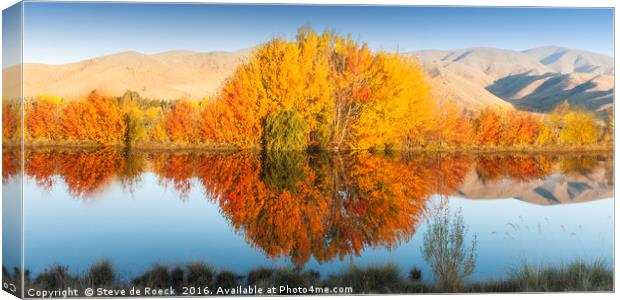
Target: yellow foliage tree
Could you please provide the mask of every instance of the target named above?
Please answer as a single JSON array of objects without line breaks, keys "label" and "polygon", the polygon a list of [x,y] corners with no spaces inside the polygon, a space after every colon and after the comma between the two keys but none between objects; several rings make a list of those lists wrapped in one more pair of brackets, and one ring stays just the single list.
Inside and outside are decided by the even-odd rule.
[{"label": "yellow foliage tree", "polygon": [[558,138],[557,134],[556,133],[550,125],[544,122],[540,124],[540,127],[539,132],[536,138],[535,143],[536,145],[543,146],[552,145],[556,143]]},{"label": "yellow foliage tree", "polygon": [[403,56],[371,52],[366,45],[357,43],[350,37],[344,37],[328,32],[319,35],[307,28],[301,28],[296,41],[272,40],[257,50],[247,63],[239,68],[225,85],[219,99],[207,107],[201,114],[200,133],[212,140],[236,145],[240,147],[251,147],[260,145],[266,116],[280,109],[297,111],[308,126],[308,145],[336,149],[350,148],[359,149],[394,147],[404,142],[421,144],[425,133],[430,127],[434,105],[424,80],[420,66]]},{"label": "yellow foliage tree", "polygon": [[364,80],[365,84],[359,91],[357,104],[360,111],[359,116],[353,120],[350,147],[360,149],[379,148],[398,148],[406,144],[405,146],[422,145],[426,142],[425,138],[432,129],[432,121],[435,110],[434,102],[429,93],[429,89],[425,82],[421,69],[416,63],[402,56],[380,53],[375,56],[369,68],[368,78]]},{"label": "yellow foliage tree", "polygon": [[601,131],[593,114],[589,112],[581,111],[573,111],[566,114],[563,119],[563,126],[559,136],[559,142],[566,144],[572,144],[583,145],[592,144],[598,141],[598,140],[601,135]]}]

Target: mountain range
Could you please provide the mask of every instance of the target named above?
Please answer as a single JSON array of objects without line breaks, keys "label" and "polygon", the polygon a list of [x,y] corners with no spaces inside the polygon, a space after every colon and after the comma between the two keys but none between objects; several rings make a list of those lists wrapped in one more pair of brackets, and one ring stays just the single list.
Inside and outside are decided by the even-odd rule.
[{"label": "mountain range", "polygon": [[[542,47],[522,51],[488,48],[475,48],[456,50],[427,50],[403,53],[418,60],[425,69],[434,94],[440,99],[452,101],[461,106],[475,111],[489,106],[506,108],[514,106],[519,109],[540,112],[548,111],[561,101],[568,100],[571,104],[595,110],[601,110],[613,105],[614,85],[614,62],[612,57],[585,51],[556,47]],[[234,52],[214,52],[172,51],[149,55],[137,52],[123,52],[72,63],[56,65],[44,64],[23,64],[25,98],[46,94],[70,98],[81,97],[96,88],[109,95],[120,95],[127,90],[135,90],[145,97],[158,99],[199,98],[215,95],[224,81],[232,74],[237,66],[247,60],[252,50],[248,49]],[[3,77],[8,78],[19,76],[19,67],[3,69]],[[11,97],[11,92],[19,89],[6,83],[3,89],[3,95]]]},{"label": "mountain range", "polygon": [[[201,98],[216,94],[223,81],[230,76],[238,65],[244,61],[250,55],[250,50],[241,50],[234,52],[212,52],[204,53],[189,51],[171,51],[150,55],[132,51],[113,54],[72,63],[56,65],[42,64],[24,64],[23,69],[24,85],[24,97],[29,98],[44,94],[60,96],[69,99],[83,96],[96,89],[107,95],[120,96],[127,90],[134,90],[144,97],[158,99]],[[17,66],[3,70],[3,76],[16,76],[19,72]],[[16,88],[8,86],[3,89],[9,93]]]},{"label": "mountain range", "polygon": [[556,47],[542,47],[521,51],[490,48],[474,48],[451,51],[427,50],[407,53],[419,60],[423,65],[438,97],[450,99],[469,108],[478,109],[488,106],[512,106],[524,110],[540,112],[548,111],[563,100],[567,100],[573,105],[585,107],[594,110],[601,110],[613,105],[614,85],[614,62],[612,57],[585,51]]}]

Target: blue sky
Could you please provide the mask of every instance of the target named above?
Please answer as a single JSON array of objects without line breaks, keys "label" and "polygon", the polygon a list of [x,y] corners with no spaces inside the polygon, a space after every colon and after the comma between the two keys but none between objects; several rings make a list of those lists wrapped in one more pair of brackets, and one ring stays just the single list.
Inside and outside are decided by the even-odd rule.
[{"label": "blue sky", "polygon": [[24,62],[64,63],[122,51],[135,51],[153,53],[179,49],[199,51],[234,50],[253,47],[274,37],[293,38],[298,28],[309,23],[317,32],[326,29],[349,34],[377,50],[404,51],[427,49],[452,49],[472,47],[493,47],[522,50],[540,46],[551,45],[582,49],[613,56],[613,9],[525,8],[409,7],[348,6],[297,6],[176,4],[69,3],[27,3],[25,8],[24,49]]}]

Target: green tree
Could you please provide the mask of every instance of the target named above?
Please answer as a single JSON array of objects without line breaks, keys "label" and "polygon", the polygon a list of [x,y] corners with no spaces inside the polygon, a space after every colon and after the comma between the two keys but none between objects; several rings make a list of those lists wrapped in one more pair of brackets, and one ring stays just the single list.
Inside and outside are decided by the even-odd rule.
[{"label": "green tree", "polygon": [[135,107],[128,110],[126,114],[127,133],[126,134],[126,142],[128,147],[134,146],[138,142],[144,139],[147,135],[147,131],[144,125],[143,119],[143,115],[142,111]]},{"label": "green tree", "polygon": [[289,109],[280,109],[267,116],[264,122],[263,144],[265,149],[271,151],[280,151],[303,150],[307,147],[307,135],[308,127],[305,120],[297,111]]},{"label": "green tree", "polygon": [[136,92],[135,91],[127,90],[119,99],[119,104],[124,107],[125,106],[133,106],[138,105],[141,100],[141,99],[140,95]]}]

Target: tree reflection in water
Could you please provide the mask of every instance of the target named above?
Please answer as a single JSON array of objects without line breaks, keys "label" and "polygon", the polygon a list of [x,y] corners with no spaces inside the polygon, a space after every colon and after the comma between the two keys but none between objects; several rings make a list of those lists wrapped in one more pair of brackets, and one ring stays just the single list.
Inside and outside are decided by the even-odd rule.
[{"label": "tree reflection in water", "polygon": [[[45,150],[27,151],[25,157],[25,172],[41,189],[51,189],[60,181],[64,182],[72,196],[77,199],[90,199],[117,181],[128,191],[138,190],[143,174],[149,172],[155,174],[161,186],[177,191],[181,200],[188,199],[190,191],[195,188],[204,189],[206,198],[216,203],[235,230],[244,235],[247,241],[271,258],[288,257],[298,266],[302,266],[312,258],[322,262],[358,255],[367,247],[392,248],[412,238],[418,225],[427,215],[429,199],[434,195],[446,196],[458,194],[468,174],[475,174],[479,180],[490,183],[507,179],[525,182],[544,178],[554,172],[588,173],[597,168],[611,168],[606,155],[578,156],[569,157],[554,155],[475,156],[459,154],[404,154],[380,155],[367,153],[345,154],[286,152],[255,153],[247,152],[221,153],[189,152],[128,152],[105,148],[87,151],[67,150]],[[18,155],[6,149],[3,153],[3,182],[19,172]]]}]

